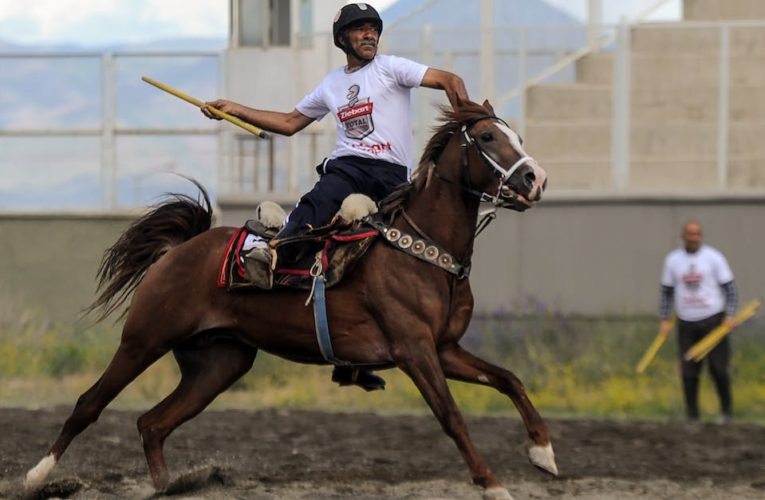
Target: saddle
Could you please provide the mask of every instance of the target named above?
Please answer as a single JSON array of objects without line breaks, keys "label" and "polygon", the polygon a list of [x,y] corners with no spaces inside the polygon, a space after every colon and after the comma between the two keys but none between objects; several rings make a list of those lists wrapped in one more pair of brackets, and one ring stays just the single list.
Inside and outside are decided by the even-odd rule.
[{"label": "saddle", "polygon": [[[277,267],[274,271],[274,288],[288,288],[304,290],[311,290],[316,273],[323,273],[326,289],[339,283],[371,246],[380,234],[378,230],[361,222],[350,223],[339,221],[284,242],[290,245],[301,245],[300,257],[294,262],[281,263],[277,260]],[[266,246],[275,236],[275,232],[256,220],[250,220],[235,232],[230,239],[221,264],[218,276],[218,287],[231,291],[262,290],[247,280],[242,257],[253,248]]]}]

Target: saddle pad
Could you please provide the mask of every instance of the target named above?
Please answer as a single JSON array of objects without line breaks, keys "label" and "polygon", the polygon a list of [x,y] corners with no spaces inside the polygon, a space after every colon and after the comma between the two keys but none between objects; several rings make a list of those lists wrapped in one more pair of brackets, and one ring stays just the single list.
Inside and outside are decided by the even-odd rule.
[{"label": "saddle pad", "polygon": [[[328,237],[325,241],[301,243],[296,244],[307,245],[307,250],[297,263],[289,263],[284,267],[278,267],[274,273],[274,288],[311,289],[313,281],[310,271],[316,260],[316,256],[320,251],[326,283],[324,287],[328,288],[338,283],[373,243],[379,235],[379,231],[364,225]],[[247,280],[242,257],[252,248],[265,246],[271,238],[250,232],[245,226],[236,230],[229,241],[219,270],[217,283],[218,287],[231,291],[246,290],[262,290]]]}]

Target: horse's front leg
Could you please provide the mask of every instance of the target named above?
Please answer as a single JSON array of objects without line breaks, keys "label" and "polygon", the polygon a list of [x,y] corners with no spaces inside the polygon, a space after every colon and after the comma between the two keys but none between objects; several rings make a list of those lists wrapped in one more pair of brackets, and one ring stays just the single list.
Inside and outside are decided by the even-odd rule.
[{"label": "horse's front leg", "polygon": [[484,487],[484,500],[512,500],[510,494],[494,476],[485,462],[475,449],[469,437],[467,426],[450,392],[433,343],[426,340],[408,343],[404,346],[394,347],[393,354],[399,368],[412,379],[443,428],[444,432],[454,440],[468,467],[473,483]]},{"label": "horse's front leg", "polygon": [[475,356],[456,344],[451,344],[440,349],[438,354],[442,368],[447,378],[489,386],[510,397],[524,421],[531,444],[528,449],[530,461],[536,466],[555,475],[558,474],[547,426],[529,399],[520,380],[511,372],[491,364]]}]

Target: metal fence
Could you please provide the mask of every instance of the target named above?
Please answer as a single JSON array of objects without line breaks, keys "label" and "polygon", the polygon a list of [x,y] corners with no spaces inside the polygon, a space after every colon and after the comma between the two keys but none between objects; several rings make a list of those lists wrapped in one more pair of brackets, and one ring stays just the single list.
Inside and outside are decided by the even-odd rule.
[{"label": "metal fence", "polygon": [[[702,186],[717,189],[765,185],[765,166],[757,137],[765,118],[755,110],[765,101],[763,66],[756,65],[765,51],[765,22],[692,22],[643,24],[625,21],[618,25],[581,24],[566,26],[493,27],[477,29],[387,28],[380,51],[404,56],[462,75],[472,98],[491,100],[500,115],[514,122],[522,136],[538,139],[533,152],[556,170],[557,187],[568,187],[565,176],[587,178],[592,164],[603,164],[608,180],[584,188],[614,191],[646,187],[644,172],[655,172],[677,163],[678,189],[693,185],[694,178],[708,177],[709,163],[714,163],[713,178]],[[109,209],[146,204],[148,195],[170,184],[159,181],[159,172],[173,171],[204,179],[215,196],[267,197],[290,201],[315,181],[314,166],[334,148],[335,125],[330,118],[294,136],[264,142],[214,122],[204,124],[187,103],[176,102],[139,81],[143,73],[202,97],[223,95],[225,53],[195,52],[0,53],[0,102],[5,112],[0,118],[0,208],[17,207],[11,194],[32,184],[15,184],[7,179],[24,173],[25,157],[47,147],[40,139],[59,138],[69,149],[54,160],[74,154],[77,162],[90,165],[85,177],[98,179],[74,192],[70,205]],[[706,97],[700,97],[705,108],[691,102],[685,106],[695,109],[675,124],[685,136],[673,143],[688,142],[689,154],[668,149],[671,138],[657,138],[644,131],[660,114],[650,115],[636,98],[652,76],[657,86],[671,73],[644,67],[635,50],[647,32],[660,41],[664,30],[676,46],[665,47],[687,66],[700,59],[687,56],[702,45],[705,54],[715,54],[704,61]],[[60,123],[47,120],[45,105],[14,111],[14,95],[7,96],[9,74],[19,78],[27,71],[36,80],[28,66],[36,61],[93,65],[86,71],[74,71],[88,89],[78,99],[88,101],[79,108],[59,113]],[[593,117],[581,112],[566,124],[556,123],[547,128],[530,98],[544,86],[572,85],[598,72],[603,79],[595,99],[600,104]],[[593,125],[589,141],[605,141],[591,157],[565,158],[566,140],[545,132],[567,125],[579,129],[577,122]],[[441,94],[418,89],[414,103],[415,152],[421,151],[437,112],[433,101],[446,102]],[[336,67],[340,56],[327,33],[318,33],[296,45],[326,52],[327,70]],[[666,108],[677,107],[677,96],[694,83],[692,73],[675,75],[686,80],[669,91],[651,97]],[[693,113],[701,114],[697,124],[704,149],[693,153],[692,128],[681,125],[694,120]],[[77,182],[79,178],[63,176],[53,165],[41,177],[52,182]],[[152,140],[165,146],[164,152],[148,156]],[[9,121],[8,116],[43,116],[38,120]],[[126,105],[123,96],[133,96],[145,92],[129,102],[146,102],[146,106]],[[189,72],[205,73],[205,78],[183,79]],[[56,187],[34,194],[45,199]],[[307,93],[319,82],[304,82]],[[714,92],[714,105],[709,107],[709,92]],[[56,91],[42,87],[45,96]],[[190,90],[184,82],[197,81]],[[12,141],[26,141],[22,147]]]},{"label": "metal fence", "polygon": [[[186,126],[192,113],[190,105],[159,96],[160,92],[142,83],[139,78],[146,73],[166,81],[183,81],[184,73],[198,73],[193,80],[196,90],[205,95],[218,95],[222,86],[221,53],[206,51],[173,51],[169,52],[112,52],[98,53],[68,52],[0,53],[0,102],[5,110],[0,120],[0,207],[13,208],[36,206],[29,198],[39,197],[41,206],[114,209],[121,206],[143,205],[147,201],[140,191],[156,193],[163,188],[177,184],[177,180],[167,178],[157,182],[158,174],[171,172],[209,179],[214,189],[216,176],[222,164],[221,127],[216,123],[206,124],[195,117],[199,126]],[[195,159],[183,154],[184,149],[192,150],[200,141],[209,143],[203,165],[195,165]],[[162,149],[155,144],[150,148],[148,142],[173,144],[166,153],[149,153]],[[15,193],[30,191],[30,196],[25,198]],[[71,190],[71,196],[61,192],[66,189]],[[199,73],[208,75],[199,79]]]}]

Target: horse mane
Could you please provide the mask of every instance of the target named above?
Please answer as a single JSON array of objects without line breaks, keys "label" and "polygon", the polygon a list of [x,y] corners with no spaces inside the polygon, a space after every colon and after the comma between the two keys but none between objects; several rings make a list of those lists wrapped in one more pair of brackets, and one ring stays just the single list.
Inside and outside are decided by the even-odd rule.
[{"label": "horse mane", "polygon": [[435,166],[449,141],[462,125],[478,118],[489,116],[495,116],[493,112],[481,105],[471,101],[464,101],[459,108],[455,109],[451,107],[443,105],[439,107],[441,113],[437,119],[439,123],[431,129],[435,132],[425,147],[417,168],[413,174],[411,183],[405,185],[381,201],[382,213],[386,215],[396,211],[401,207],[405,205],[428,184]]}]

